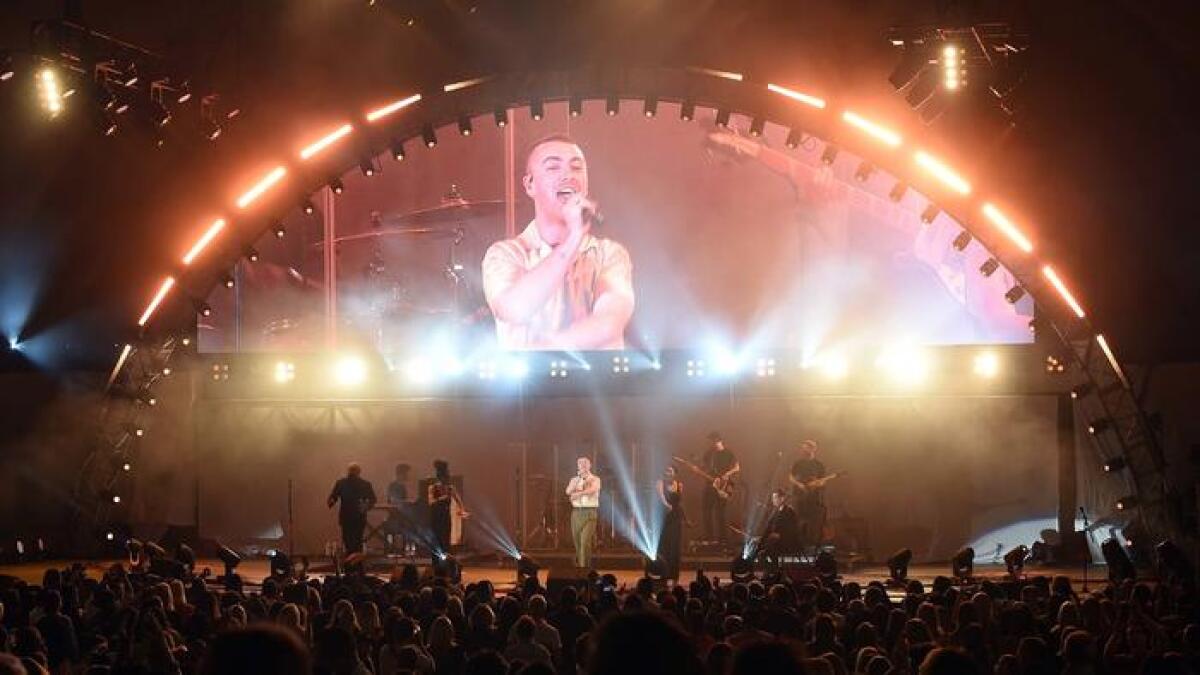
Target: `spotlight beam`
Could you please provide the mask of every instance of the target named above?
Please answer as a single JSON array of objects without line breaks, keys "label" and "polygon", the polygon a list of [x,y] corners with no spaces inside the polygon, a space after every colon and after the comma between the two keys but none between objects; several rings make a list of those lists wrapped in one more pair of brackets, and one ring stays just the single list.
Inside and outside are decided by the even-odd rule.
[{"label": "spotlight beam", "polygon": [[1033,244],[1029,239],[1010,219],[991,203],[985,203],[982,207],[982,212],[994,225],[998,229],[1025,253],[1033,253]]},{"label": "spotlight beam", "polygon": [[248,190],[239,197],[236,203],[239,209],[245,209],[271,188],[284,178],[287,172],[285,167],[281,166],[276,166]]},{"label": "spotlight beam", "polygon": [[1053,268],[1049,265],[1045,265],[1042,269],[1043,274],[1051,283],[1065,302],[1076,316],[1081,319],[1086,316],[1084,311],[1073,295]]},{"label": "spotlight beam", "polygon": [[368,112],[365,116],[368,122],[375,122],[388,116],[421,100],[421,94],[415,94],[398,100]]},{"label": "spotlight beam", "polygon": [[144,327],[163,301],[174,285],[176,281],[174,277],[168,276],[162,283],[160,287],[138,320],[138,327]]},{"label": "spotlight beam", "polygon": [[215,220],[201,237],[182,258],[182,262],[184,266],[190,265],[196,258],[224,228],[227,224],[224,219]]},{"label": "spotlight beam", "polygon": [[902,138],[897,132],[865,118],[850,110],[843,111],[842,119],[847,123],[861,130],[870,136],[890,147],[894,148],[902,145]]},{"label": "spotlight beam", "polygon": [[768,90],[794,100],[818,109],[825,109],[826,103],[823,99],[776,84],[770,83],[767,86]]},{"label": "spotlight beam", "polygon": [[964,196],[969,195],[971,191],[971,187],[968,181],[939,159],[919,149],[914,155],[914,159],[917,165],[921,167],[942,183],[954,191]]},{"label": "spotlight beam", "polygon": [[353,125],[346,123],[336,129],[301,149],[299,155],[300,159],[305,160],[310,159],[349,134],[353,131]]}]

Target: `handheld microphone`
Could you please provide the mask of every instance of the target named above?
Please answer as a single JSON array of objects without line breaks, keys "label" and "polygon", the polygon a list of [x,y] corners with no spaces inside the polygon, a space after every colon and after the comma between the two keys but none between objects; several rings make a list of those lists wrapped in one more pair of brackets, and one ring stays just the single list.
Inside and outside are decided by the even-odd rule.
[{"label": "handheld microphone", "polygon": [[598,207],[594,208],[584,207],[581,212],[583,219],[593,227],[599,227],[603,225],[604,221],[604,217]]}]

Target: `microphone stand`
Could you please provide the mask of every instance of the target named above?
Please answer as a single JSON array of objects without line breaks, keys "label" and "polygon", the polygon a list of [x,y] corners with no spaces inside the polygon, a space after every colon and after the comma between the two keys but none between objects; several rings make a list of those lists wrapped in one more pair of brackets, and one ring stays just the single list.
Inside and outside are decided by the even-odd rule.
[{"label": "microphone stand", "polygon": [[[1088,575],[1090,559],[1090,551],[1085,538],[1085,550],[1083,553],[1083,579],[1082,592],[1088,593]],[[1079,506],[1079,510],[1082,517],[1085,529],[1085,533],[1089,532],[1089,524],[1087,514],[1083,506]]]}]

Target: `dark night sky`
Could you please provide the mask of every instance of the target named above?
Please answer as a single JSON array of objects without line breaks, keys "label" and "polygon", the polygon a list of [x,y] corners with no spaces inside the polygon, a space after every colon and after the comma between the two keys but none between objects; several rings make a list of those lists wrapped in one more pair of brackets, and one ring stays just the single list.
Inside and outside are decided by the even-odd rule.
[{"label": "dark night sky", "polygon": [[[19,280],[39,287],[27,331],[60,331],[83,356],[116,340],[137,313],[183,239],[180,228],[194,228],[247,177],[236,173],[270,157],[345,110],[358,110],[381,93],[410,91],[417,83],[448,81],[499,69],[557,69],[611,57],[634,63],[698,64],[769,75],[774,80],[804,84],[842,100],[862,100],[882,119],[912,120],[912,114],[885,81],[897,57],[883,38],[887,25],[933,20],[934,3],[887,1],[766,2],[701,0],[381,1],[375,9],[358,0],[111,0],[79,3],[92,27],[163,53],[184,72],[212,83],[246,110],[240,124],[216,144],[178,142],[156,152],[143,138],[104,139],[83,121],[68,117],[50,125],[37,116],[29,87],[0,85],[0,299],[13,298]],[[1029,30],[1033,46],[1016,128],[1006,135],[999,117],[963,105],[926,130],[966,173],[1006,198],[1034,227],[1040,248],[1058,265],[1126,360],[1149,363],[1198,359],[1200,344],[1191,335],[1200,311],[1200,276],[1197,271],[1200,173],[1195,158],[1200,150],[1193,95],[1200,81],[1200,48],[1192,37],[1200,26],[1190,2],[1063,0],[1059,2],[999,3],[938,3],[985,18],[1009,18]],[[59,15],[60,3],[9,0],[0,17],[0,48],[26,46],[30,20]]]}]

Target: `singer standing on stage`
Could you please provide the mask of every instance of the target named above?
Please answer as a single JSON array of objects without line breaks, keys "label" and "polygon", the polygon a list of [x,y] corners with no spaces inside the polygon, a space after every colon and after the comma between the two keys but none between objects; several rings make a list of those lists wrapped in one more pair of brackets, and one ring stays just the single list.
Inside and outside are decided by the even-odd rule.
[{"label": "singer standing on stage", "polygon": [[575,562],[577,567],[590,570],[594,545],[596,527],[598,519],[599,495],[601,488],[601,479],[591,472],[591,460],[586,457],[578,457],[577,462],[577,473],[568,483],[566,493],[573,507],[571,518],[572,536],[576,554]]},{"label": "singer standing on stage", "polygon": [[495,320],[499,347],[505,349],[591,350],[624,348],[624,331],[635,306],[630,255],[625,248],[614,240],[596,236],[590,232],[598,221],[598,207],[588,194],[588,170],[582,150],[568,135],[558,133],[535,142],[528,153],[522,185],[534,206],[534,219],[518,236],[493,243],[483,258],[482,277],[485,296]]},{"label": "singer standing on stage", "polygon": [[342,530],[342,537],[346,555],[362,552],[363,546],[363,535],[366,524],[366,513],[376,504],[376,497],[371,483],[361,477],[361,466],[356,463],[350,463],[347,468],[347,475],[336,482],[327,500],[327,506],[331,508],[340,501],[339,514],[339,524]]}]

